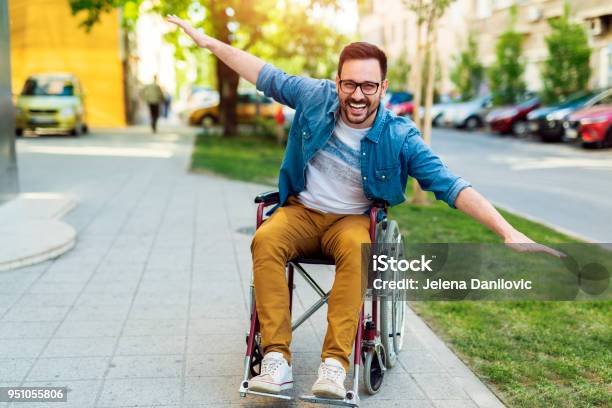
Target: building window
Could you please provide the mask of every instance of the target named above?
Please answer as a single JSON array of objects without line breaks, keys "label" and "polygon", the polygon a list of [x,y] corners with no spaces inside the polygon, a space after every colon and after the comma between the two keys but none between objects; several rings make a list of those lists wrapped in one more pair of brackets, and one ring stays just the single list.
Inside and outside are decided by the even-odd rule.
[{"label": "building window", "polygon": [[490,0],[476,0],[476,14],[477,18],[486,18],[490,16],[491,14],[491,7]]}]

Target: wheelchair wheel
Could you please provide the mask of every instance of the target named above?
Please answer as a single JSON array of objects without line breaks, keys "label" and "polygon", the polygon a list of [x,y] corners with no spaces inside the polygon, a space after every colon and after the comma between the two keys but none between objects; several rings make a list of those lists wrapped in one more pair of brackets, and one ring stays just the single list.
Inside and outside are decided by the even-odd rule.
[{"label": "wheelchair wheel", "polygon": [[381,346],[367,351],[365,355],[365,359],[363,369],[363,375],[364,385],[368,394],[373,395],[379,391],[383,383],[385,371],[385,356],[384,347]]},{"label": "wheelchair wheel", "polygon": [[[249,363],[250,378],[254,377],[260,374],[261,370],[261,363],[263,359],[263,355],[260,343],[260,334],[256,332],[255,338],[253,352],[251,357]],[[249,337],[247,333],[246,338],[246,342],[248,346]]]},{"label": "wheelchair wheel", "polygon": [[[391,368],[396,364],[399,352],[401,351],[403,344],[405,316],[406,314],[406,301],[403,299],[400,291],[394,291],[393,298],[380,298],[380,314],[381,342],[384,348],[386,367]],[[400,233],[398,225],[394,220],[387,223],[386,228],[379,230],[378,241],[381,250],[386,254],[397,259],[402,259],[404,256],[404,250],[403,239]],[[389,270],[383,273],[383,279],[388,280],[396,280],[400,278],[397,271]]]}]

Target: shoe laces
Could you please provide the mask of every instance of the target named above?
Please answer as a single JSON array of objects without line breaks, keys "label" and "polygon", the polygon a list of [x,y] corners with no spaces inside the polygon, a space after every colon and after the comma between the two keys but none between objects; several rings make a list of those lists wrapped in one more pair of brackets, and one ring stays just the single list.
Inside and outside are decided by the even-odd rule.
[{"label": "shoe laces", "polygon": [[337,383],[344,371],[342,368],[322,363],[321,366],[321,376],[322,378],[331,380]]},{"label": "shoe laces", "polygon": [[282,364],[283,364],[283,360],[282,359],[270,358],[266,359],[264,358],[262,362],[261,373],[262,375],[267,374],[274,375]]}]

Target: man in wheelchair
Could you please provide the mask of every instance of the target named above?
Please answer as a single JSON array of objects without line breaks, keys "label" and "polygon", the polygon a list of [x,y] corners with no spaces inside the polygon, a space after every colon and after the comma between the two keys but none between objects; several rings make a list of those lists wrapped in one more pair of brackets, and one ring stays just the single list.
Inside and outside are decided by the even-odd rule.
[{"label": "man in wheelchair", "polygon": [[361,244],[370,242],[368,211],[376,201],[392,206],[403,202],[408,176],[416,178],[422,188],[432,192],[451,207],[459,209],[493,230],[508,244],[534,243],[530,239],[512,227],[468,182],[452,173],[423,141],[410,118],[394,116],[381,102],[388,87],[386,76],[387,60],[384,52],[374,45],[363,42],[349,44],[341,51],[335,82],[289,75],[256,57],[197,31],[178,17],[171,16],[167,20],[180,26],[200,47],[209,49],[222,61],[268,96],[296,110],[279,176],[279,204],[256,232],[251,245],[252,251],[256,309],[259,319],[264,357],[259,374],[248,380],[248,390],[275,394],[293,386],[290,345],[292,333],[289,296],[285,274],[287,262],[295,258],[321,256],[333,259],[336,266],[335,278],[328,301],[328,322],[317,379],[312,387],[314,396],[329,398],[345,398],[346,392],[344,385],[365,291],[361,271]]}]

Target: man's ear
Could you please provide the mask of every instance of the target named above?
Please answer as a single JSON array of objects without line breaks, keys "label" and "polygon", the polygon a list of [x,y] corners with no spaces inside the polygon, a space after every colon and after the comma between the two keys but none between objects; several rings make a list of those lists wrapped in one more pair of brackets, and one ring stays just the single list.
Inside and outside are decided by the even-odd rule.
[{"label": "man's ear", "polygon": [[336,78],[335,80],[336,84],[336,88],[340,87],[339,86],[339,84],[340,78],[338,74],[336,74]]},{"label": "man's ear", "polygon": [[381,98],[385,96],[388,88],[388,80],[386,79],[382,81],[382,87]]}]

